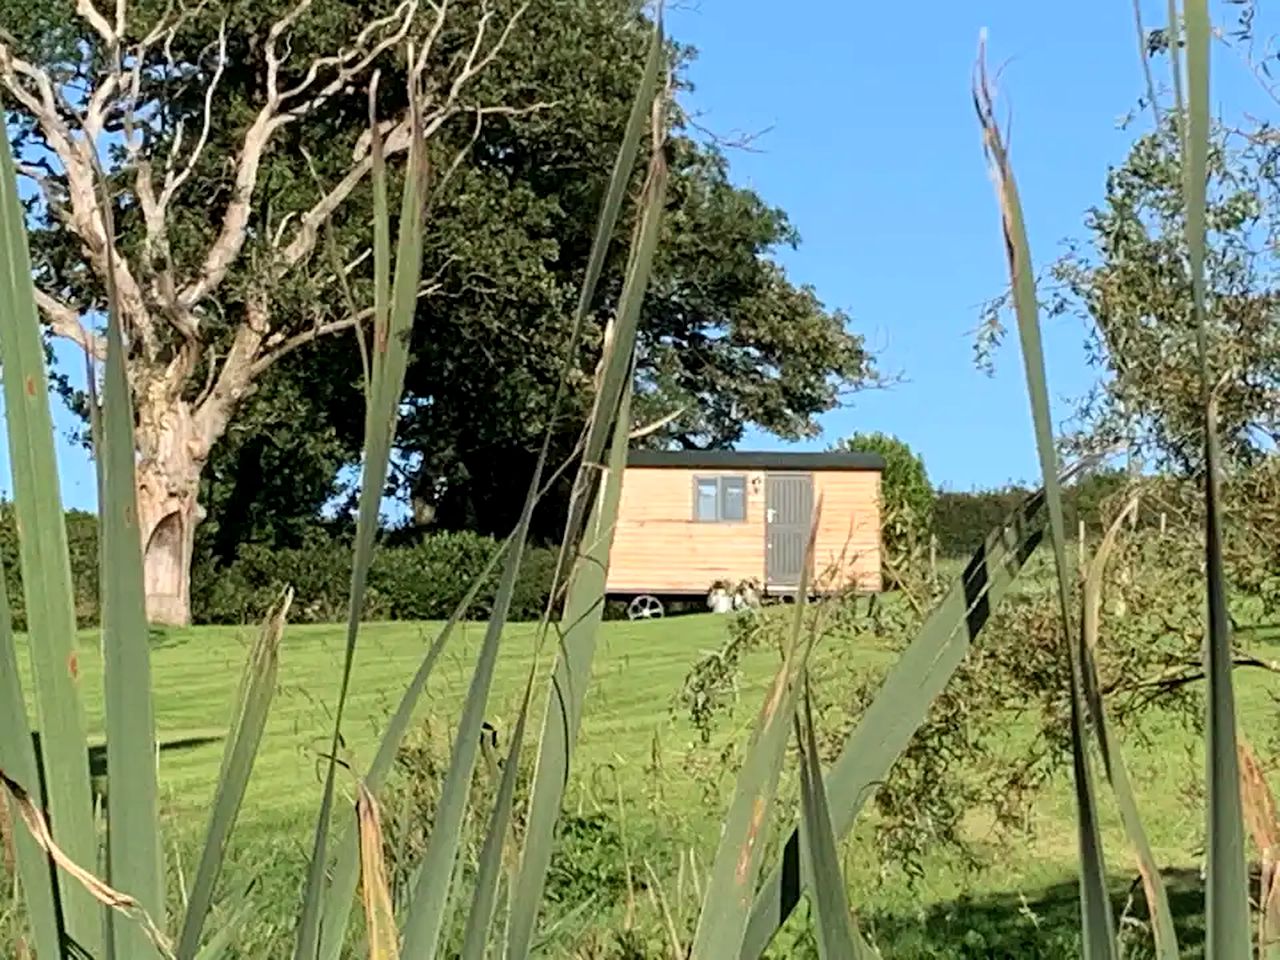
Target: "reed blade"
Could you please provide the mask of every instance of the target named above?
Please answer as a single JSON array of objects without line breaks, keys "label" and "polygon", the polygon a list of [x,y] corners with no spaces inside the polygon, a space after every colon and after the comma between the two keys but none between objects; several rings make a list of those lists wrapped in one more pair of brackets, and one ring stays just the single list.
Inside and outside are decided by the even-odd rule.
[{"label": "reed blade", "polygon": [[[852,828],[860,812],[925,719],[930,705],[949,681],[1043,536],[1043,489],[1028,497],[999,527],[992,531],[887,674],[876,696],[843,747],[825,780],[837,837],[844,838]],[[793,829],[784,846],[780,863],[773,868],[756,896],[745,941],[739,956],[744,960],[758,960],[799,901],[804,884],[800,868],[801,843],[798,829]]]},{"label": "reed blade", "polygon": [[801,760],[800,779],[801,813],[800,831],[803,842],[805,868],[814,915],[820,960],[878,960],[880,954],[862,935],[848,901],[844,876],[840,868],[838,848],[823,780],[810,694],[806,676],[804,695],[796,711],[795,729]]},{"label": "reed blade", "polygon": [[1120,745],[1113,735],[1103,701],[1095,654],[1099,643],[1103,586],[1106,566],[1123,525],[1137,507],[1138,500],[1133,498],[1111,524],[1086,571],[1082,600],[1081,628],[1083,641],[1080,656],[1084,671],[1084,689],[1091,722],[1097,735],[1105,773],[1114,793],[1123,825],[1135,855],[1148,908],[1157,960],[1176,960],[1180,953],[1167,890],[1144,828]]},{"label": "reed blade", "polygon": [[[514,531],[492,554],[435,638],[402,696],[384,733],[365,779],[365,786],[375,794],[381,789],[392,769],[397,753],[409,731],[417,708],[436,664],[456,626],[470,609],[483,586],[489,582],[489,576],[510,548],[514,538]],[[320,955],[325,960],[339,960],[343,952],[352,901],[359,881],[359,854],[358,841],[353,822],[340,838],[322,913],[324,919]],[[538,495],[539,502],[561,477],[570,464],[567,460],[548,477]]]},{"label": "reed blade", "polygon": [[229,905],[226,919],[219,922],[214,933],[196,955],[194,960],[223,960],[235,944],[248,921],[258,909],[258,905],[249,899],[255,884],[252,884],[238,897],[233,905]]},{"label": "reed blade", "polygon": [[[31,261],[11,148],[7,136],[0,150],[0,309],[5,315],[0,325],[0,346],[7,431],[34,688],[35,717],[43,742],[44,801],[50,817],[57,824],[58,845],[78,863],[95,863],[98,853],[86,756],[86,722],[79,691],[75,612],[68,549],[55,452],[44,348],[32,282]],[[79,885],[60,873],[56,878],[67,937],[94,956],[103,953],[103,915],[98,903]],[[28,736],[25,730],[4,732],[4,736]]]},{"label": "reed blade", "polygon": [[544,441],[511,545],[506,552],[503,571],[462,710],[418,880],[415,882],[404,918],[404,954],[410,957],[434,957],[450,910],[455,872],[483,723],[500,646],[540,484],[548,449],[549,436]]},{"label": "reed blade", "polygon": [[371,792],[362,784],[359,790],[356,806],[359,829],[361,876],[368,948],[368,960],[399,960],[399,936],[393,913],[390,890],[383,852],[383,836],[378,805]]},{"label": "reed blade", "polygon": [[461,960],[486,960],[502,872],[503,858],[511,828],[517,778],[536,672],[536,660],[531,669],[503,768],[495,803],[486,827],[485,837],[479,857],[475,887],[465,926]]},{"label": "reed blade", "polygon": [[[162,842],[159,814],[157,747],[150,661],[150,639],[146,610],[141,533],[137,508],[134,421],[123,334],[114,288],[109,284],[107,350],[99,427],[101,610],[107,773],[111,794],[107,809],[110,883],[135,897],[150,915],[163,918],[165,905]],[[155,946],[138,925],[111,922],[110,929],[116,958],[157,957]],[[114,274],[108,251],[108,275]]]},{"label": "reed blade", "polygon": [[[663,98],[655,94],[663,38],[660,26],[655,30],[649,62],[635,101],[620,161],[632,136],[631,128],[652,111],[653,147],[641,202],[640,220],[633,239],[617,313],[597,379],[597,391],[584,445],[583,461],[575,482],[561,556],[576,550],[561,618],[561,634],[540,735],[525,841],[508,916],[506,958],[523,960],[530,952],[552,850],[556,824],[569,774],[603,613],[607,573],[629,440],[631,395],[637,328],[660,234],[668,175],[663,146]],[[615,179],[624,181],[627,168],[615,166]],[[608,235],[597,234],[596,244],[603,247]]]},{"label": "reed blade", "polygon": [[803,569],[795,600],[795,613],[784,658],[767,691],[756,720],[735,787],[705,891],[689,957],[695,960],[732,956],[743,949],[759,870],[762,862],[786,746],[794,717],[799,685],[813,643],[802,636],[813,567],[818,520],[822,507],[819,501],[812,519]]},{"label": "reed blade", "polygon": [[[375,336],[371,352],[362,475],[350,589],[345,649],[320,807],[316,823],[294,953],[295,960],[315,960],[321,945],[322,907],[328,863],[328,837],[333,816],[339,748],[373,550],[409,356],[410,336],[418,306],[428,189],[427,149],[421,125],[422,92],[414,87],[409,90],[411,125],[409,156],[399,218],[393,277],[389,294],[384,288],[387,268],[378,261],[375,297]],[[389,246],[388,208],[379,201],[375,205],[375,247]],[[372,173],[375,198],[385,187],[387,173],[383,164],[375,162]],[[371,103],[371,127],[376,151],[378,122]]]},{"label": "reed blade", "polygon": [[1064,655],[1069,660],[1073,774],[1077,812],[1081,879],[1080,888],[1083,953],[1086,960],[1113,960],[1117,955],[1116,931],[1106,884],[1106,864],[1101,839],[1096,787],[1088,753],[1088,732],[1079,646],[1073,638],[1071,615],[1071,574],[1067,564],[1065,529],[1040,330],[1034,270],[1015,178],[1002,135],[994,115],[994,105],[985,67],[983,46],[975,69],[974,98],[1000,209],[1011,286],[1038,455],[1044,486],[1055,564]]},{"label": "reed blade", "polygon": [[1210,128],[1209,97],[1211,28],[1207,0],[1187,0],[1185,7],[1187,78],[1187,109],[1182,160],[1187,248],[1201,371],[1205,461],[1205,564],[1208,600],[1206,641],[1204,651],[1207,682],[1206,751],[1207,806],[1206,925],[1206,956],[1247,956],[1250,949],[1248,884],[1245,856],[1230,629],[1222,551],[1222,527],[1220,498],[1221,456],[1218,436],[1215,393],[1210,356],[1210,333],[1205,276],[1208,159]]},{"label": "reed blade", "polygon": [[177,950],[180,960],[188,960],[199,953],[201,938],[224,862],[230,838],[234,830],[257,757],[277,685],[280,646],[292,597],[287,591],[266,619],[246,662],[233,710],[201,855],[189,895]]},{"label": "reed blade", "polygon": [[510,960],[529,956],[554,845],[556,827],[571,766],[572,749],[578,733],[603,613],[605,584],[629,442],[631,384],[628,380],[618,412],[607,469],[582,541],[581,553],[570,577],[561,621],[562,635],[548,693],[527,816],[524,846],[514,884],[508,917],[506,957]]},{"label": "reed blade", "polygon": [[[20,681],[11,615],[3,567],[0,564],[0,768],[21,784],[37,803],[43,803],[37,756],[30,735],[30,722]],[[22,888],[24,906],[38,956],[58,957],[61,947],[61,927],[56,889],[49,859],[27,831],[15,828],[12,832],[17,878]]]}]

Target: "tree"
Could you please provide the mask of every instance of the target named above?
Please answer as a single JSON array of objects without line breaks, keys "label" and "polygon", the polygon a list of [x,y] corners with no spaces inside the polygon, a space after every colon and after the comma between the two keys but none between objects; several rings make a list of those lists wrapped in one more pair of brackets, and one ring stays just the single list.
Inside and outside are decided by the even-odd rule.
[{"label": "tree", "polygon": [[[1086,215],[1087,242],[1073,244],[1051,271],[1059,286],[1052,301],[1053,310],[1077,314],[1087,324],[1089,359],[1104,376],[1080,408],[1080,441],[1099,448],[1120,445],[1181,470],[1195,469],[1201,459],[1202,411],[1196,332],[1186,260],[1176,117],[1166,116],[1160,128],[1137,139],[1124,162],[1108,173],[1105,199]],[[1211,363],[1221,435],[1226,456],[1236,463],[1252,462],[1280,441],[1280,331],[1273,322],[1280,299],[1274,243],[1280,229],[1277,186],[1280,154],[1273,136],[1239,136],[1219,128],[1210,152],[1209,240],[1206,264]]]},{"label": "tree", "polygon": [[[503,89],[522,81],[555,106],[537,113],[487,119],[449,188],[440,192],[433,206],[424,272],[442,279],[415,331],[397,454],[397,491],[421,522],[504,535],[515,521],[539,440],[546,429],[568,320],[589,250],[596,209],[643,61],[646,36],[627,15],[629,0],[584,3],[542,3],[532,6],[481,83]],[[870,356],[843,313],[825,308],[812,290],[790,283],[771,254],[799,240],[784,213],[730,181],[727,155],[678,115],[669,144],[671,182],[657,261],[641,319],[637,425],[661,424],[636,444],[723,447],[734,445],[751,423],[790,439],[814,435],[817,417],[874,377]],[[569,457],[585,419],[601,331],[617,300],[627,243],[620,242],[606,271],[587,342],[575,366],[567,412],[555,429],[554,457]],[[341,341],[310,352],[300,378],[318,364],[329,381],[356,382],[358,360]],[[552,492],[535,518],[535,539],[558,539],[567,489]],[[349,441],[359,422],[338,423],[349,409],[342,400],[309,412]],[[253,474],[240,474],[241,503],[257,496]],[[672,58],[686,63],[692,52],[673,46]]]},{"label": "tree", "polygon": [[[38,304],[51,329],[101,359],[104,341],[92,324],[112,287],[125,330],[138,445],[138,501],[150,617],[164,623],[187,622],[194,530],[205,512],[198,499],[200,479],[215,445],[267,370],[302,346],[360,325],[344,304],[320,239],[328,223],[342,268],[357,287],[367,274],[367,176],[372,162],[368,118],[372,112],[389,158],[405,152],[409,141],[408,89],[422,91],[422,135],[460,145],[438,165],[437,183],[447,183],[456,158],[486,119],[542,109],[528,88],[502,89],[481,82],[520,23],[521,8],[506,0],[464,5],[308,0],[188,5],[119,0],[109,11],[80,0],[72,17],[61,2],[0,3],[0,75],[22,172],[37,190],[30,206]],[[373,91],[369,80],[379,68],[390,78]]]},{"label": "tree", "polygon": [[[812,290],[792,284],[771,257],[774,248],[799,241],[785,214],[729,182],[727,162],[718,150],[679,136],[671,138],[671,183],[663,234],[639,329],[636,426],[660,425],[635,442],[651,446],[728,448],[753,424],[789,440],[815,435],[816,417],[874,378],[871,358],[843,312],[826,310]],[[543,215],[495,215],[467,228],[477,243],[512,250],[553,249],[555,256],[506,266],[515,275],[504,289],[503,270],[496,265],[486,274],[501,294],[471,297],[463,290],[451,295],[450,338],[438,337],[424,327],[417,339],[407,386],[410,407],[400,433],[409,495],[428,508],[437,525],[501,534],[516,520],[522,483],[546,422],[555,381],[554,364],[575,276],[579,275],[589,249],[592,196],[602,188],[607,164],[600,162],[541,183],[513,170],[503,178],[505,204],[514,192],[529,190],[528,204]],[[588,411],[594,355],[581,357],[567,417],[558,425],[556,451],[563,458],[572,450]],[[622,263],[610,269],[601,305],[593,319],[595,343],[618,294]],[[554,495],[540,517],[538,535],[556,536],[563,497]],[[622,127],[627,102],[620,96],[608,106],[611,126]],[[606,68],[583,50],[572,74]],[[595,134],[583,123],[589,142],[611,142],[607,129]],[[574,173],[595,185],[584,193]],[[599,85],[626,86],[602,77]]]},{"label": "tree", "polygon": [[855,434],[837,443],[835,449],[877,454],[885,460],[885,466],[881,478],[882,541],[890,567],[899,565],[932,529],[935,500],[935,492],[929,480],[923,459],[904,441],[894,436],[879,432]]}]

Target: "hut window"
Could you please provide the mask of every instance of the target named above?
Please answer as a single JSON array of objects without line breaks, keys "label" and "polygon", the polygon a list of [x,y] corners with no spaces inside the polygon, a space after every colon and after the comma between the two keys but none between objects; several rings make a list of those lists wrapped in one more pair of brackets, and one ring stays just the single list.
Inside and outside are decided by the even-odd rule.
[{"label": "hut window", "polygon": [[746,478],[742,476],[720,476],[716,477],[694,477],[694,520],[702,522],[731,521],[744,521],[746,517]]}]

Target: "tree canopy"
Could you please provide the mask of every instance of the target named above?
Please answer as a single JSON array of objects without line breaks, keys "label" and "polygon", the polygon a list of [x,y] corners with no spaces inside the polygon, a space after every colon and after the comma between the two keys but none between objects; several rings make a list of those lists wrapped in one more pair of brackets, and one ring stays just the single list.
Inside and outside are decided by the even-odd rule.
[{"label": "tree canopy", "polygon": [[[509,99],[521,90],[549,107],[488,118],[478,127],[436,134],[441,164],[474,135],[471,147],[433,201],[424,273],[439,286],[421,302],[398,442],[396,492],[438,527],[505,534],[517,514],[537,441],[545,429],[572,307],[589,249],[596,211],[642,62],[646,34],[621,0],[581,4],[546,0],[530,7],[478,89],[493,100]],[[636,426],[659,425],[636,443],[698,447],[731,447],[752,424],[789,439],[814,435],[817,417],[875,376],[870,356],[844,313],[824,307],[813,290],[790,282],[772,254],[800,240],[784,212],[731,181],[727,153],[694,132],[680,113],[670,142],[671,180],[664,230],[641,322]],[[346,337],[315,345],[302,361],[272,370],[316,430],[327,431],[348,455],[356,451],[359,360]],[[600,337],[620,290],[625,242],[606,272],[587,347],[577,360],[569,416],[556,426],[555,456],[569,457],[586,415]],[[328,491],[333,492],[335,457],[290,434],[295,418],[271,415],[272,400],[254,398],[246,409],[278,443],[315,482],[328,470]],[[241,487],[211,495],[212,502],[249,504],[264,496],[253,474],[216,464],[240,454],[215,450],[212,483]],[[554,497],[538,518],[537,536],[555,536],[563,498]],[[312,402],[307,384],[316,375],[326,378],[326,402]],[[672,55],[686,63],[693,51],[676,47]],[[315,497],[308,495],[296,507],[311,512]],[[231,541],[223,540],[218,553],[228,560]]]},{"label": "tree canopy", "polygon": [[[1203,441],[1200,375],[1185,247],[1177,118],[1169,115],[1159,129],[1137,138],[1124,162],[1108,172],[1104,200],[1087,212],[1085,241],[1074,243],[1053,268],[1053,308],[1080,316],[1086,322],[1090,360],[1103,376],[1081,407],[1082,439],[1094,446],[1124,445],[1154,461],[1185,470],[1198,466]],[[1250,462],[1274,448],[1280,436],[1280,329],[1274,323],[1280,290],[1274,246],[1280,226],[1278,146],[1272,137],[1234,134],[1219,128],[1210,153],[1207,278],[1211,362],[1224,452],[1235,462]]]}]

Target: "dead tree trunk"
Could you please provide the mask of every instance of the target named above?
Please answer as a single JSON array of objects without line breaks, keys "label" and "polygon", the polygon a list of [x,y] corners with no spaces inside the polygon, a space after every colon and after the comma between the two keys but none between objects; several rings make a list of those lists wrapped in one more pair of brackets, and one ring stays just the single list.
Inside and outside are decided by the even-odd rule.
[{"label": "dead tree trunk", "polygon": [[139,410],[137,485],[138,515],[142,543],[147,615],[151,622],[164,625],[181,626],[191,623],[190,583],[195,529],[205,512],[198,502],[200,475],[208,455],[207,443],[196,435],[189,405],[180,400],[168,408]]},{"label": "dead tree trunk", "polygon": [[[35,299],[52,332],[76,343],[100,362],[105,356],[104,338],[84,321],[110,295],[118,311],[136,417],[138,515],[143,549],[147,612],[154,623],[185,624],[191,620],[190,579],[195,530],[204,513],[198,502],[199,481],[213,445],[226,431],[236,408],[274,361],[322,337],[358,328],[373,312],[352,309],[346,277],[363,263],[367,251],[360,242],[320,265],[314,256],[321,231],[373,170],[375,133],[384,159],[407,152],[413,136],[426,140],[455,119],[474,129],[435,187],[440,190],[470,149],[485,117],[543,110],[548,104],[475,103],[473,81],[498,57],[521,16],[521,7],[502,19],[486,4],[479,10],[405,0],[380,17],[347,23],[347,36],[320,36],[318,19],[335,11],[311,11],[312,0],[297,0],[248,45],[264,83],[247,114],[228,115],[218,94],[230,60],[226,18],[213,37],[194,33],[210,26],[184,9],[138,17],[127,0],[117,0],[108,16],[99,0],[79,0],[73,7],[85,54],[70,59],[47,60],[44,48],[25,49],[7,33],[0,37],[0,90],[30,130],[29,150],[19,156],[19,173],[39,194],[50,212],[51,230],[63,232],[80,258],[53,256]],[[352,154],[344,169],[291,199],[292,208],[261,218],[260,173],[277,133],[369,84],[369,128],[343,134]],[[405,86],[415,109],[379,118],[376,77],[401,51],[411,51]],[[198,71],[208,89],[195,110],[168,110],[176,69]],[[120,206],[140,214],[128,243],[122,243],[98,180],[106,167]],[[185,233],[175,212],[184,204],[213,216],[212,232]],[[232,275],[245,314],[224,326],[220,290]],[[436,48],[448,21],[471,33],[470,43]],[[292,277],[317,291],[302,309],[285,281]],[[183,47],[203,50],[195,63],[175,64],[170,52]],[[83,291],[86,265],[99,290],[79,303],[67,291]],[[274,317],[271,309],[284,288],[291,308]],[[193,173],[221,169],[224,177],[216,188],[204,177]],[[150,69],[163,52],[171,71]],[[124,138],[108,147],[102,141],[107,132]],[[421,297],[439,286],[423,283]]]}]

